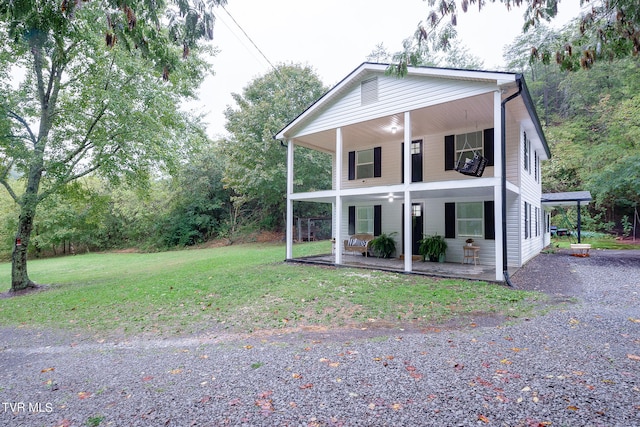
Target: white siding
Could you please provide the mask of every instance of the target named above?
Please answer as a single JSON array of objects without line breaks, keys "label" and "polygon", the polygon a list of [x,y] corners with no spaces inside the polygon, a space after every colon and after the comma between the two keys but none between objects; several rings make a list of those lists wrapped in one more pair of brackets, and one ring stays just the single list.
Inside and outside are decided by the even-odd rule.
[{"label": "white siding", "polygon": [[[341,97],[334,103],[316,115],[304,128],[297,132],[295,136],[307,135],[318,132],[407,111],[492,92],[496,89],[496,85],[491,83],[428,77],[409,76],[402,79],[390,76],[386,76],[382,73],[376,73],[354,82],[353,86]],[[362,105],[360,83],[374,75],[378,77],[378,101]]]},{"label": "white siding", "polygon": [[[521,198],[520,202],[521,216],[521,257],[520,261],[522,265],[538,254],[544,247],[544,235],[540,219],[540,215],[543,210],[541,204],[541,185],[540,181],[536,179],[535,166],[535,148],[530,146],[530,166],[526,171],[524,164],[524,151],[523,134],[524,130],[521,129],[521,137],[519,167],[521,176],[520,183]],[[525,239],[525,202],[531,205],[530,212],[530,232],[528,238]],[[538,235],[536,235],[536,221],[538,221]],[[537,207],[538,213],[536,218],[536,209]]]}]

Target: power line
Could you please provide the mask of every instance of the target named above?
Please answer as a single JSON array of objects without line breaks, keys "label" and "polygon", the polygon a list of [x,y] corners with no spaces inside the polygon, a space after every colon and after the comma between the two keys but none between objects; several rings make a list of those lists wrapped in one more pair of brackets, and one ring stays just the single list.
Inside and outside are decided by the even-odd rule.
[{"label": "power line", "polygon": [[279,73],[277,69],[251,38],[235,19],[228,11],[224,5],[221,5],[222,8],[231,19],[236,26],[241,30],[244,35],[251,43],[260,54],[273,69],[278,75]]}]

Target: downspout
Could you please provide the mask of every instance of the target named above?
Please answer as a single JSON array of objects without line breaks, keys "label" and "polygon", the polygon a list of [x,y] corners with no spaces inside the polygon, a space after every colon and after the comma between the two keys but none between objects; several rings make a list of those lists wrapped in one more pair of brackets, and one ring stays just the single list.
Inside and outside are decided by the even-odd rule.
[{"label": "downspout", "polygon": [[507,264],[507,222],[506,218],[507,214],[506,195],[507,195],[506,188],[506,103],[521,95],[522,91],[522,77],[519,73],[516,78],[518,85],[518,91],[501,102],[501,192],[502,204],[501,208],[502,212],[501,218],[502,224],[502,261],[503,273],[505,281],[509,286],[514,287],[510,280]]}]

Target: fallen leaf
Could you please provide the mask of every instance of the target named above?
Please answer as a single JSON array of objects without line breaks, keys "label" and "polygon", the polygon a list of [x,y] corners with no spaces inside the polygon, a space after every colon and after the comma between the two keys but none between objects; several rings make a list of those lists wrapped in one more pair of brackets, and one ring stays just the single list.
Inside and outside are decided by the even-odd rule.
[{"label": "fallen leaf", "polygon": [[415,372],[413,372],[409,375],[413,378],[417,380],[419,380],[423,378],[423,375],[419,373]]},{"label": "fallen leaf", "polygon": [[297,404],[294,402],[290,402],[289,405],[292,408],[297,408]]},{"label": "fallen leaf", "polygon": [[399,403],[395,403],[390,407],[395,411],[400,411],[398,410],[402,409],[402,405]]},{"label": "fallen leaf", "polygon": [[44,373],[54,371],[55,368],[51,367],[50,368],[46,368],[41,370],[41,373]]},{"label": "fallen leaf", "polygon": [[580,371],[573,371],[573,374],[579,376],[585,375],[584,374],[584,372]]},{"label": "fallen leaf", "polygon": [[478,420],[483,422],[485,423],[489,423],[490,421],[486,416],[482,415],[478,415]]},{"label": "fallen leaf", "polygon": [[375,361],[379,361],[383,360],[379,357],[376,357],[372,359]]},{"label": "fallen leaf", "polygon": [[570,324],[575,325],[579,324],[580,322],[580,321],[574,318],[571,318],[569,321]]},{"label": "fallen leaf", "polygon": [[527,386],[525,387],[520,391],[524,392],[528,392],[531,391],[530,387]]},{"label": "fallen leaf", "polygon": [[183,369],[179,368],[178,369],[174,369],[169,372],[174,375],[179,374],[181,374],[183,371]]},{"label": "fallen leaf", "polygon": [[89,392],[79,392],[78,395],[79,399],[83,400],[86,399],[91,396],[91,393]]},{"label": "fallen leaf", "polygon": [[308,389],[313,387],[313,384],[312,383],[309,383],[299,386],[300,389]]},{"label": "fallen leaf", "polygon": [[331,361],[330,360],[326,358],[320,358],[319,361],[323,363],[327,363]]},{"label": "fallen leaf", "polygon": [[374,403],[370,403],[368,406],[368,409],[373,410],[375,409],[376,405]]},{"label": "fallen leaf", "polygon": [[410,366],[406,366],[406,370],[412,372],[412,371],[416,371],[416,368],[414,366],[408,365]]},{"label": "fallen leaf", "polygon": [[302,375],[298,373],[294,373],[293,375],[292,373],[292,378],[297,379],[301,379],[302,377]]},{"label": "fallen leaf", "polygon": [[247,345],[243,347],[248,350],[248,349],[252,349],[254,347],[251,345]]},{"label": "fallen leaf", "polygon": [[513,363],[509,360],[505,358],[506,359],[503,359],[499,362],[502,364],[509,365]]},{"label": "fallen leaf", "polygon": [[200,403],[206,403],[210,401],[211,400],[211,396],[206,395],[201,398]]},{"label": "fallen leaf", "polygon": [[635,318],[631,318],[631,316],[628,320],[635,323],[640,323],[640,319]]},{"label": "fallen leaf", "polygon": [[627,354],[627,357],[632,360],[639,361],[640,361],[640,356],[633,354]]},{"label": "fallen leaf", "polygon": [[522,351],[521,350],[520,348],[514,347],[510,349],[512,350],[512,351],[517,353],[518,352]]},{"label": "fallen leaf", "polygon": [[578,407],[574,406],[570,405],[572,406],[568,406],[567,409],[573,411],[577,411],[578,409]]},{"label": "fallen leaf", "polygon": [[144,381],[149,381],[153,379],[155,377],[148,375],[150,376],[146,376],[141,379]]}]

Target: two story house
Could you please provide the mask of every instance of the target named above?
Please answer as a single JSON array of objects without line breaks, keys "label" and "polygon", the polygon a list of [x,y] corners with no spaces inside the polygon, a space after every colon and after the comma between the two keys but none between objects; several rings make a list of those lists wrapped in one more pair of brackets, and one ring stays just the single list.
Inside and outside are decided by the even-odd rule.
[{"label": "two story house", "polygon": [[[495,281],[509,281],[509,268],[518,268],[540,252],[548,240],[549,229],[548,218],[541,206],[541,162],[550,158],[550,152],[522,74],[423,67],[411,67],[403,78],[385,74],[387,64],[363,63],[274,136],[288,148],[286,259],[293,260],[293,205],[299,201],[331,203],[333,215],[333,236],[339,243],[356,233],[397,233],[398,255],[403,255],[405,273],[413,271],[413,255],[418,253],[418,242],[425,235],[439,234],[447,240],[446,261],[461,263],[465,241],[471,238],[480,249],[479,263],[495,267]],[[295,192],[295,150],[297,146],[328,153],[332,159],[332,187],[310,192]],[[464,164],[482,161],[480,169],[465,173]],[[342,264],[344,255],[338,247],[334,255],[335,264]]]}]

